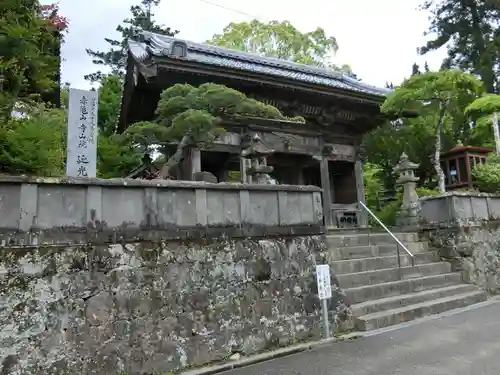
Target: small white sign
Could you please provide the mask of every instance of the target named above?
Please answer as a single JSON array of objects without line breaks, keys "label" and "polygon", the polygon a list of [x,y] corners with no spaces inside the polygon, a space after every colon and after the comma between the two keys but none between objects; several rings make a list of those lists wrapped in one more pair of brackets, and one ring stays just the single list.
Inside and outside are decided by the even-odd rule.
[{"label": "small white sign", "polygon": [[98,95],[97,91],[80,90],[69,88],[69,94],[68,117],[68,134],[67,149],[66,172],[67,176],[76,177],[96,177],[97,143],[98,130],[97,125]]},{"label": "small white sign", "polygon": [[319,300],[328,299],[332,297],[332,293],[330,276],[330,272],[329,265],[316,265],[317,285]]}]

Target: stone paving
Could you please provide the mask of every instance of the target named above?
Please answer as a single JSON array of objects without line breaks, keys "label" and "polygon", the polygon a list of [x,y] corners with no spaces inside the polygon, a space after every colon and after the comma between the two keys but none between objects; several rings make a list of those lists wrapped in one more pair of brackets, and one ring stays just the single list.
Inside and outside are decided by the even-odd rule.
[{"label": "stone paving", "polygon": [[408,375],[469,375],[473,374],[496,375],[500,372],[500,300],[487,302],[481,306],[456,313],[422,321],[349,341],[333,343],[305,352],[222,373],[226,375],[389,375],[395,374]]}]

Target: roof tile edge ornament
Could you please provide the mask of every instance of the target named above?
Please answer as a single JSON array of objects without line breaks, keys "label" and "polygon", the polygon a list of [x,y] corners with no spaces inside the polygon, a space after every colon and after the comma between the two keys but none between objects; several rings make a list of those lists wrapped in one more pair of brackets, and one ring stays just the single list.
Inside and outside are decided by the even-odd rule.
[{"label": "roof tile edge ornament", "polygon": [[[164,35],[143,31],[139,42],[133,41],[128,41],[129,49],[134,57],[140,62],[144,62],[152,57],[186,58],[192,60],[196,60],[196,58],[190,58],[190,55],[210,55],[215,57],[231,59],[240,62],[254,64],[267,67],[286,70],[291,73],[311,75],[321,78],[331,79],[345,84],[351,86],[353,90],[365,92],[372,95],[384,97],[395,90],[377,87],[360,81],[346,74],[339,72],[309,65],[292,62],[271,57],[266,57],[251,53],[239,51],[231,49],[203,44]],[[175,47],[180,44],[186,47],[184,56],[177,56],[174,52]],[[241,67],[240,70],[247,70]],[[205,60],[203,63],[208,64]]]}]

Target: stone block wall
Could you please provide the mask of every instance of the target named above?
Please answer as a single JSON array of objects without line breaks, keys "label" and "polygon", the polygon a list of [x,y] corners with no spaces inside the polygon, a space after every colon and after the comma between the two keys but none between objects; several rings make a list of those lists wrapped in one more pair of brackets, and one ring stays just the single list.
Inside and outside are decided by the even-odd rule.
[{"label": "stone block wall", "polygon": [[442,196],[421,198],[422,216],[422,234],[429,242],[431,247],[439,250],[442,257],[450,260],[456,270],[461,270],[465,281],[479,285],[488,291],[495,294],[500,292],[500,197],[489,194],[465,192],[452,192]]},{"label": "stone block wall", "polygon": [[469,222],[491,221],[500,220],[500,196],[496,196],[491,194],[467,192],[450,192],[445,195],[437,196],[432,196],[420,198],[422,221],[424,225],[444,226],[454,224],[465,225]]},{"label": "stone block wall", "polygon": [[[246,355],[320,337],[322,330],[320,309],[314,273],[314,264],[326,262],[324,239],[320,236],[303,236],[284,239],[258,240],[247,239],[189,243],[138,243],[89,246],[34,247],[30,249],[3,249],[0,258],[0,373],[25,375],[68,374],[159,374],[190,366],[226,359],[237,351]],[[339,321],[346,310],[339,289],[334,287],[334,298],[330,300],[331,322]]]},{"label": "stone block wall", "polygon": [[[216,184],[196,182],[155,180],[151,181],[114,179],[110,180],[90,179],[41,179],[8,177],[0,179],[0,230],[3,234],[0,239],[7,243],[65,243],[69,240],[75,242],[112,242],[120,239],[129,241],[156,238],[169,239],[223,235],[236,237],[289,234],[318,233],[322,231],[321,189],[312,186]],[[20,233],[30,234],[30,238],[21,237]]]},{"label": "stone block wall", "polygon": [[[99,181],[12,179],[0,182],[0,374],[33,375],[58,374],[158,374],[226,359],[236,352],[246,355],[305,340],[319,338],[322,331],[320,308],[315,281],[315,264],[327,263],[327,252],[322,226],[320,191],[312,187],[260,186],[144,181]],[[332,277],[334,296],[329,302],[330,320],[337,324],[348,315],[336,278]]]}]

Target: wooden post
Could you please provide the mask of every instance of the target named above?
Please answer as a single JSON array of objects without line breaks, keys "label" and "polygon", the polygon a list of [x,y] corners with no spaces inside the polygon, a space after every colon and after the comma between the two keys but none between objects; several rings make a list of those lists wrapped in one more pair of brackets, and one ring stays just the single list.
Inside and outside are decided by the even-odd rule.
[{"label": "wooden post", "polygon": [[304,185],[304,174],[303,167],[304,166],[300,165],[297,170],[296,181],[297,185]]},{"label": "wooden post", "polygon": [[465,152],[465,161],[467,177],[467,181],[468,187],[472,189],[473,188],[472,173],[472,169],[471,169],[469,153],[467,152]]},{"label": "wooden post", "polygon": [[494,138],[495,140],[496,154],[500,156],[500,135],[498,123],[498,113],[496,112],[494,112],[492,116],[492,123]]},{"label": "wooden post", "polygon": [[321,185],[323,192],[322,202],[323,204],[323,214],[326,228],[335,226],[333,221],[331,208],[332,204],[331,191],[330,186],[329,163],[327,158],[324,155],[321,159],[320,164]]}]

